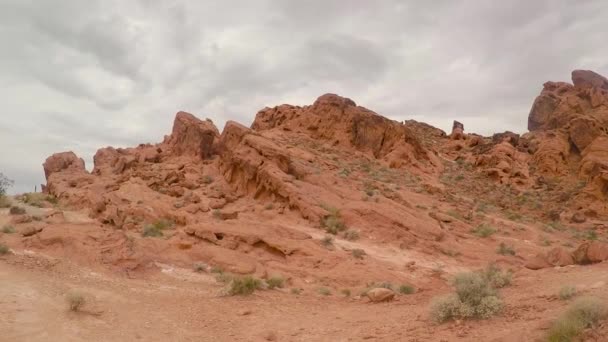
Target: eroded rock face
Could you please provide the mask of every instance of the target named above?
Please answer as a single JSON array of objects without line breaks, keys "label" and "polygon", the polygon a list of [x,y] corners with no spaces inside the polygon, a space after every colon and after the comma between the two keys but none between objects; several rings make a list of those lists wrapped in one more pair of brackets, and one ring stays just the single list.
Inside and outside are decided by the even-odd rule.
[{"label": "eroded rock face", "polygon": [[197,118],[192,114],[184,112],[177,112],[174,122],[172,133],[167,142],[174,155],[187,155],[199,158],[206,159],[210,158],[213,154],[214,144],[219,136],[219,132],[213,123],[210,119],[203,121]]},{"label": "eroded rock face", "polygon": [[[350,99],[333,94],[325,94],[317,99],[313,105],[302,107],[283,105],[272,108],[266,108],[258,112],[252,126],[253,130],[262,131],[277,128],[287,131],[307,134],[313,138],[328,141],[331,145],[346,148],[351,148],[371,154],[376,158],[390,157],[395,158],[403,157],[404,153],[410,155],[410,161],[414,162],[422,160],[427,161],[431,158],[418,139],[404,124],[390,120],[358,105]],[[398,162],[393,166],[400,166]]]}]

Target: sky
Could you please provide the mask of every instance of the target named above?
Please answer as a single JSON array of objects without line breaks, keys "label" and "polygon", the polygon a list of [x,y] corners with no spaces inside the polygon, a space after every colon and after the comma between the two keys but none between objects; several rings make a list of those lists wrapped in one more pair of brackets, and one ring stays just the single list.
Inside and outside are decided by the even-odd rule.
[{"label": "sky", "polygon": [[235,120],[249,126],[259,109],[284,103],[307,106],[324,93],[336,93],[393,120],[421,120],[449,132],[453,119],[464,123],[466,131],[487,135],[508,130],[525,133],[529,108],[546,81],[569,81],[573,69],[588,69],[608,75],[608,1],[534,0],[489,1],[483,0],[418,1],[318,0],[224,0],[218,1],[138,0],[0,0],[0,171],[16,182],[10,193],[33,191],[34,186],[45,182],[41,164],[52,153],[71,150],[84,159],[88,169],[92,169],[92,157],[98,148],[107,146],[126,147],[145,142],[160,142],[170,131],[175,113],[182,110],[213,120],[221,130],[226,120]]}]

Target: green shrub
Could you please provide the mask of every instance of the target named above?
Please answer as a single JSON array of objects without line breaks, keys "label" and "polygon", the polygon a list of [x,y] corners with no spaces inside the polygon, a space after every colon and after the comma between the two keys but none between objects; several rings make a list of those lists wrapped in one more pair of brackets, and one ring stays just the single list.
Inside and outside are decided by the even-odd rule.
[{"label": "green shrub", "polygon": [[78,291],[73,290],[69,292],[68,292],[66,296],[66,300],[68,305],[69,310],[74,311],[79,311],[82,306],[83,306],[85,302],[85,298],[84,294]]},{"label": "green shrub", "polygon": [[6,234],[11,234],[16,232],[15,228],[11,225],[4,225],[2,229],[2,232]]},{"label": "green shrub", "polygon": [[509,283],[511,278],[509,272],[502,272],[496,265],[491,265],[483,271],[458,273],[451,282],[455,289],[455,294],[439,297],[432,301],[430,313],[432,319],[436,322],[441,323],[451,319],[460,318],[475,318],[486,319],[496,314],[502,310],[503,304],[497,293],[497,288],[505,286]]},{"label": "green shrub", "polygon": [[283,288],[284,286],[284,280],[283,278],[278,276],[276,276],[269,278],[266,282],[269,289],[279,288]]},{"label": "green shrub", "polygon": [[479,237],[485,238],[490,236],[496,233],[496,229],[489,225],[484,223],[479,225],[470,231],[470,232]]},{"label": "green shrub", "polygon": [[4,244],[0,243],[0,255],[4,255],[9,253],[10,251],[9,247]]},{"label": "green shrub", "polygon": [[516,253],[512,246],[510,246],[506,244],[503,242],[501,242],[497,250],[497,253],[503,255],[512,255],[512,256],[516,255]]},{"label": "green shrub", "polygon": [[559,298],[562,300],[566,300],[571,298],[575,296],[577,291],[575,287],[570,285],[566,285],[562,287],[559,292]]},{"label": "green shrub", "polygon": [[415,289],[413,286],[406,284],[404,284],[399,287],[399,293],[404,294],[411,294],[415,293]]},{"label": "green shrub", "polygon": [[576,341],[578,336],[586,329],[596,326],[601,320],[605,319],[608,314],[608,309],[604,303],[597,298],[589,297],[583,297],[576,300],[553,324],[549,330],[547,338],[549,342],[565,342]]},{"label": "green shrub", "polygon": [[233,278],[229,285],[229,289],[228,293],[231,295],[249,295],[253,293],[253,292],[261,287],[262,283],[259,279],[249,276],[238,278]]},{"label": "green shrub", "polygon": [[353,249],[351,252],[352,256],[356,258],[357,259],[363,259],[365,257],[366,253],[363,249]]}]

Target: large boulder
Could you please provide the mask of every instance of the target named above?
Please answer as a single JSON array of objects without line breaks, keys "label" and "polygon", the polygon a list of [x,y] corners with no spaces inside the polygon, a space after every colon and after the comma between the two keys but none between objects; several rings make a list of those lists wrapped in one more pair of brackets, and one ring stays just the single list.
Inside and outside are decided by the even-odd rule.
[{"label": "large boulder", "polygon": [[389,289],[385,288],[375,288],[370,290],[366,294],[370,301],[376,303],[382,302],[385,302],[393,300],[395,296],[395,292]]},{"label": "large boulder", "polygon": [[215,140],[219,137],[219,131],[210,119],[203,121],[197,118],[192,114],[181,111],[177,113],[174,121],[172,133],[167,142],[171,149],[173,154],[178,155],[189,155],[204,159],[210,158],[213,153]]},{"label": "large boulder", "polygon": [[84,160],[82,158],[78,158],[74,152],[66,152],[56,153],[46,159],[43,165],[46,180],[48,181],[51,174],[63,171],[86,172]]}]

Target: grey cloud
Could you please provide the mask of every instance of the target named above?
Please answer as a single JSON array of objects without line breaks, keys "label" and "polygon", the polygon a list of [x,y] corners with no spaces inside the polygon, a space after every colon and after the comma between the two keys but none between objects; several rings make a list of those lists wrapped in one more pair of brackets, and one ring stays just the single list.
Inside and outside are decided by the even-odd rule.
[{"label": "grey cloud", "polygon": [[351,98],[359,104],[397,120],[414,118],[448,130],[454,118],[464,122],[466,130],[487,134],[504,130],[525,131],[527,114],[533,100],[546,80],[568,80],[571,69],[585,68],[608,74],[605,43],[608,3],[600,0],[580,2],[555,0],[493,2],[483,1],[349,1],[327,0],[295,1],[273,0],[247,1],[156,1],[4,0],[0,4],[0,88],[3,107],[0,113],[0,144],[11,148],[0,149],[0,170],[16,180],[15,191],[23,191],[44,180],[40,165],[50,153],[72,149],[89,163],[96,148],[109,145],[126,146],[149,141],[159,141],[170,131],[174,113],[183,109],[214,120],[220,128],[228,118],[249,124],[258,109],[283,103],[308,104],[321,94],[332,91]]}]

